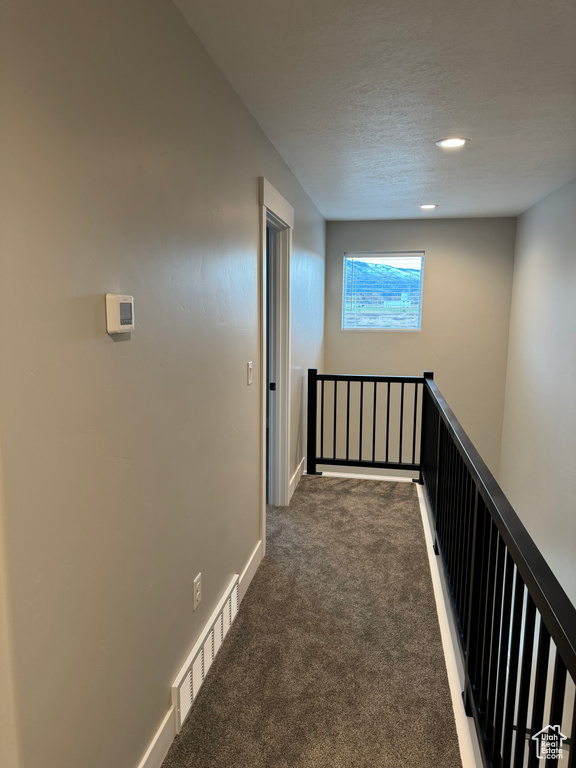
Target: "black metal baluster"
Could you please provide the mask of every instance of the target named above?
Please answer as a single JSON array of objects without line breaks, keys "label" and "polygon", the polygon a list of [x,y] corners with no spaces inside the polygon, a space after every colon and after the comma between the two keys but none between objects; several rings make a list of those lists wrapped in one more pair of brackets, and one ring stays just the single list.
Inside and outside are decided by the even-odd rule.
[{"label": "black metal baluster", "polygon": [[492,742],[494,731],[494,717],[497,694],[496,684],[497,680],[501,625],[502,619],[502,607],[504,596],[504,572],[506,548],[502,539],[498,534],[496,566],[495,565],[494,592],[493,600],[494,606],[491,633],[491,658],[488,685],[485,718],[485,732],[488,745]]},{"label": "black metal baluster", "polygon": [[452,486],[454,466],[454,447],[451,439],[447,439],[446,444],[446,460],[444,477],[445,489],[445,497],[443,527],[443,534],[442,536],[444,555],[447,565],[449,581],[452,587],[452,549],[451,545],[452,527],[452,509],[453,501]]},{"label": "black metal baluster", "polygon": [[462,603],[462,591],[464,578],[462,560],[462,554],[464,547],[464,528],[466,516],[466,496],[469,474],[464,462],[460,461],[458,481],[458,503],[456,532],[457,548],[455,562],[455,570],[456,578],[455,589],[456,605],[458,606],[459,616]]},{"label": "black metal baluster", "polygon": [[470,474],[464,466],[462,476],[462,495],[460,509],[458,536],[457,575],[456,604],[460,621],[461,619],[465,602],[464,595],[466,578],[465,573],[465,554],[467,546],[467,532],[466,528],[468,516],[468,499],[470,479]]},{"label": "black metal baluster", "polygon": [[498,677],[496,697],[494,725],[492,748],[492,759],[495,766],[501,765],[501,759],[500,755],[502,742],[503,723],[506,686],[506,676],[511,619],[512,595],[512,584],[514,572],[514,563],[507,549],[505,559],[505,575],[501,633],[498,662]]},{"label": "black metal baluster", "polygon": [[373,410],[373,423],[372,446],[372,461],[375,461],[376,434],[376,418],[377,396],[377,383],[375,380],[374,385]]},{"label": "black metal baluster", "polygon": [[566,668],[557,650],[556,654],[552,692],[550,714],[550,725],[561,724],[563,712],[566,683]]},{"label": "black metal baluster", "polygon": [[448,579],[450,577],[448,556],[449,548],[448,538],[449,524],[450,492],[449,494],[449,481],[451,469],[451,445],[443,422],[441,422],[442,438],[441,469],[440,475],[441,485],[441,501],[439,507],[439,528],[440,538],[439,542],[443,551],[447,572]]},{"label": "black metal baluster", "polygon": [[436,488],[435,511],[435,528],[437,543],[441,547],[442,539],[443,504],[444,500],[444,481],[443,472],[445,461],[445,445],[443,429],[443,423],[440,417],[438,419],[438,429],[436,459]]},{"label": "black metal baluster", "polygon": [[496,574],[496,563],[498,539],[497,528],[489,517],[489,535],[488,554],[486,570],[486,587],[483,626],[481,660],[479,700],[479,708],[482,713],[486,713],[488,691],[489,673],[491,658],[491,633],[494,610],[494,582]]},{"label": "black metal baluster", "polygon": [[511,756],[516,698],[518,674],[518,660],[522,626],[522,617],[524,601],[524,583],[516,570],[516,581],[514,591],[514,602],[512,620],[512,632],[510,644],[510,652],[507,687],[507,695],[503,731],[502,762],[508,767],[511,763]]},{"label": "black metal baluster", "polygon": [[475,702],[474,689],[475,680],[474,675],[476,649],[474,645],[474,639],[476,635],[476,627],[478,619],[477,610],[479,599],[482,548],[483,544],[481,533],[480,506],[480,497],[477,489],[475,489],[474,509],[472,527],[472,555],[469,566],[470,570],[470,586],[468,600],[468,615],[466,631],[465,670],[464,681],[465,685],[464,700],[467,714],[472,715],[472,707]]},{"label": "black metal baluster", "polygon": [[321,445],[320,456],[324,458],[324,423],[325,401],[325,382],[322,378],[321,387],[321,422],[320,439]]},{"label": "black metal baluster", "polygon": [[447,498],[448,502],[447,508],[446,529],[444,539],[446,543],[446,555],[449,566],[449,575],[452,592],[454,589],[454,573],[455,551],[455,531],[456,509],[457,502],[454,491],[458,468],[458,455],[457,450],[451,438],[448,444],[450,457],[449,464],[448,487],[450,491]]},{"label": "black metal baluster", "polygon": [[465,596],[467,611],[469,611],[469,593],[471,585],[472,573],[470,566],[473,557],[475,514],[476,501],[478,494],[478,489],[476,483],[473,482],[470,490],[469,505],[468,534],[467,568],[467,582]]},{"label": "black metal baluster", "polygon": [[451,526],[451,539],[452,555],[451,559],[452,583],[454,595],[456,595],[456,590],[458,569],[457,567],[459,550],[458,547],[458,524],[460,512],[460,501],[458,492],[458,488],[463,467],[463,463],[454,443],[453,445],[452,503]]},{"label": "black metal baluster", "polygon": [[[566,667],[556,648],[556,656],[552,690],[550,712],[550,725],[553,727],[557,725],[561,728],[562,724],[566,686]],[[552,768],[556,768],[558,762],[558,758],[548,758],[546,764]]]},{"label": "black metal baluster", "polygon": [[387,402],[386,425],[386,446],[385,461],[388,462],[389,458],[389,437],[390,429],[389,431],[390,421],[390,388],[391,384],[389,381],[387,384]]},{"label": "black metal baluster", "polygon": [[334,403],[333,426],[333,458],[336,459],[336,448],[337,426],[337,384],[338,384],[337,380],[334,380]]},{"label": "black metal baluster", "polygon": [[399,463],[402,463],[402,456],[403,434],[404,410],[404,395],[405,385],[403,381],[401,384],[401,391],[400,414],[400,420],[399,443],[399,457],[398,459]]},{"label": "black metal baluster", "polygon": [[468,550],[469,544],[468,538],[470,523],[470,500],[472,496],[472,489],[473,481],[467,468],[465,468],[464,482],[461,515],[460,538],[459,567],[460,575],[458,609],[460,622],[465,611],[468,581],[467,583],[467,577]]},{"label": "black metal baluster", "polygon": [[523,768],[526,743],[526,734],[532,665],[536,614],[534,602],[528,593],[524,625],[524,641],[522,651],[522,657],[519,690],[518,707],[516,722],[516,732],[513,768]]},{"label": "black metal baluster", "polygon": [[350,380],[347,381],[347,409],[346,432],[346,460],[350,459],[349,458],[349,438],[350,416]]},{"label": "black metal baluster", "polygon": [[436,529],[438,537],[438,544],[444,549],[445,514],[446,510],[446,475],[448,467],[447,433],[444,423],[440,417],[439,422],[439,442],[438,465],[438,494],[437,515],[436,519],[437,523]]},{"label": "black metal baluster", "polygon": [[571,728],[570,735],[570,742],[568,764],[567,768],[576,768],[576,699],[576,693],[575,695],[573,705],[573,712]]},{"label": "black metal baluster", "polygon": [[480,710],[480,693],[483,668],[483,656],[484,622],[486,617],[487,587],[487,564],[489,557],[489,548],[490,542],[489,529],[490,519],[483,500],[479,496],[478,505],[478,515],[477,530],[480,537],[480,548],[476,550],[480,555],[480,564],[479,572],[474,571],[474,579],[477,583],[474,599],[471,603],[470,608],[474,618],[470,623],[471,631],[469,635],[471,645],[467,647],[467,655],[472,654],[469,665],[470,677],[474,687],[476,705]]},{"label": "black metal baluster", "polygon": [[413,434],[412,457],[412,464],[417,463],[415,462],[416,450],[417,421],[418,395],[419,385],[417,381],[414,386],[414,404],[413,427]]},{"label": "black metal baluster", "polygon": [[[533,705],[531,723],[531,729],[532,735],[539,733],[544,728],[544,713],[546,693],[548,678],[550,647],[550,635],[541,618],[539,629],[539,635],[536,666],[536,674],[534,688]],[[540,762],[536,750],[533,746],[529,753],[528,768],[538,768]]]},{"label": "black metal baluster", "polygon": [[440,435],[438,481],[439,485],[438,494],[438,543],[444,550],[445,546],[446,513],[447,505],[447,480],[449,456],[446,430],[443,422],[440,418],[439,425]]},{"label": "black metal baluster", "polygon": [[359,437],[359,461],[362,461],[362,451],[363,429],[363,398],[364,392],[363,388],[365,382],[361,381],[360,386],[360,414]]},{"label": "black metal baluster", "polygon": [[455,504],[454,533],[454,547],[453,570],[453,592],[456,605],[458,604],[461,574],[459,566],[460,562],[461,543],[460,528],[462,517],[462,485],[464,474],[464,465],[457,453],[458,459],[456,470],[456,484],[454,488]]},{"label": "black metal baluster", "polygon": [[469,602],[468,598],[470,587],[470,565],[472,558],[473,532],[473,521],[475,501],[476,487],[472,478],[470,478],[466,502],[465,536],[463,554],[463,579],[462,602],[462,609],[460,614],[461,632],[461,644],[464,651],[466,647],[466,629],[468,625]]}]

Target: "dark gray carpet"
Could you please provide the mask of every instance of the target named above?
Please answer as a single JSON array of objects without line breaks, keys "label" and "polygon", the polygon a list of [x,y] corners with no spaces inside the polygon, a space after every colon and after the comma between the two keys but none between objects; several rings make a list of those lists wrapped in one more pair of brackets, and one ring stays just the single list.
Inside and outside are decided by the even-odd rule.
[{"label": "dark gray carpet", "polygon": [[269,508],[267,554],[244,599],[237,618],[208,675],[190,715],[165,760],[163,768],[349,768],[410,767],[457,768],[461,763],[417,496],[413,484],[303,476],[289,508]]}]

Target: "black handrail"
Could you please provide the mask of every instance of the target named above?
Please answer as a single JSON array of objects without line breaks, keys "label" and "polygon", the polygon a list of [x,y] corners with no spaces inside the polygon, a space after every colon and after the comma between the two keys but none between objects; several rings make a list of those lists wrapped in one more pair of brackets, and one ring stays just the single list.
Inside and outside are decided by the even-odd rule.
[{"label": "black handrail", "polygon": [[[464,665],[464,699],[468,715],[474,718],[485,768],[525,768],[536,768],[539,764],[534,737],[549,726],[559,726],[569,738],[561,746],[569,749],[568,768],[576,768],[576,700],[567,703],[567,677],[576,682],[576,610],[503,492],[435,384],[430,371],[422,377],[370,376],[319,374],[313,368],[309,372],[308,423],[308,474],[316,474],[317,464],[383,467],[419,471],[419,480],[425,487],[435,529],[435,552],[441,556]],[[399,429],[394,439],[400,444],[399,461],[390,461],[390,386],[401,386]],[[404,396],[407,383],[413,386],[411,461],[403,461]],[[362,458],[362,428],[365,417],[364,396],[367,382],[373,398],[371,427],[372,459]],[[349,440],[351,415],[359,416],[360,456],[350,457]],[[386,385],[387,402],[386,414],[376,423],[378,386]],[[346,383],[346,427],[342,426],[337,391],[338,382]],[[360,384],[360,410],[350,409],[350,389],[352,382]],[[377,430],[385,430],[385,460],[376,460]],[[331,456],[325,456],[322,443],[325,431],[331,431]],[[329,415],[326,408],[325,382],[334,382]],[[339,441],[346,444],[344,455],[337,455],[338,430],[345,436]],[[322,450],[316,449],[319,435]],[[571,711],[572,723],[565,722]]]}]

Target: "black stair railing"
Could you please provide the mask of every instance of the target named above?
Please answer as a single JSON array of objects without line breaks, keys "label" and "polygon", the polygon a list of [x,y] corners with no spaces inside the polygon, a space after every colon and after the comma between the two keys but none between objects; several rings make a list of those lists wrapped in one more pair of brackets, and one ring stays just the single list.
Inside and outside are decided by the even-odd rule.
[{"label": "black stair railing", "polygon": [[[464,701],[468,715],[474,719],[485,768],[535,768],[543,765],[576,768],[576,690],[576,610],[435,384],[432,372],[420,377],[329,376],[309,370],[308,473],[317,473],[317,464],[384,467],[417,471],[425,488],[435,530],[435,550],[442,560],[464,666]],[[386,401],[391,386],[400,384],[403,392],[386,411],[369,404],[366,415],[366,390],[377,402],[382,386]],[[397,453],[381,462],[378,452],[392,445]],[[362,387],[362,394],[351,398],[348,391],[353,382]],[[409,404],[412,416],[406,417],[406,391],[415,389]],[[366,442],[365,423],[371,426],[373,433]],[[338,383],[343,382],[344,395],[337,396]]]},{"label": "black stair railing", "polygon": [[316,474],[316,464],[350,467],[364,467],[419,471],[420,461],[421,409],[423,385],[423,377],[338,375],[334,374],[318,374],[316,369],[308,369],[308,423],[307,474]]}]

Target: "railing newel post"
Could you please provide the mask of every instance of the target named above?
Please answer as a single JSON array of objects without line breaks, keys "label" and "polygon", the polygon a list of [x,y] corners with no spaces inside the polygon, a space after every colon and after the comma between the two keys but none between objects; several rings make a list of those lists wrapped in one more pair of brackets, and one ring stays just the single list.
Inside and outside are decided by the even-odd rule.
[{"label": "railing newel post", "polygon": [[[426,438],[426,420],[425,416],[426,388],[426,379],[433,380],[434,373],[430,371],[423,371],[422,392],[421,422],[420,449],[419,476],[417,483],[424,486],[423,464],[424,450]],[[438,554],[436,545],[435,543],[435,553]]]},{"label": "railing newel post", "polygon": [[313,368],[308,368],[308,391],[307,414],[307,475],[320,475],[321,473],[317,472],[317,466],[316,462],[317,458],[317,369]]},{"label": "railing newel post", "polygon": [[[440,428],[441,420],[438,412],[438,426],[435,450],[434,485],[434,498],[429,498],[430,504],[432,508],[432,518],[434,526],[434,538],[433,551],[436,556],[440,556],[440,551],[437,526],[438,520],[438,507],[439,491],[440,469],[440,439],[441,435]],[[425,447],[429,438],[427,434],[427,405],[430,401],[430,397],[426,383],[428,381],[433,381],[434,375],[433,371],[423,371],[423,378],[422,411],[421,436],[420,463],[420,474],[422,477],[422,482],[424,485],[423,470],[423,458],[425,454]],[[429,493],[431,488],[427,488]]]}]

